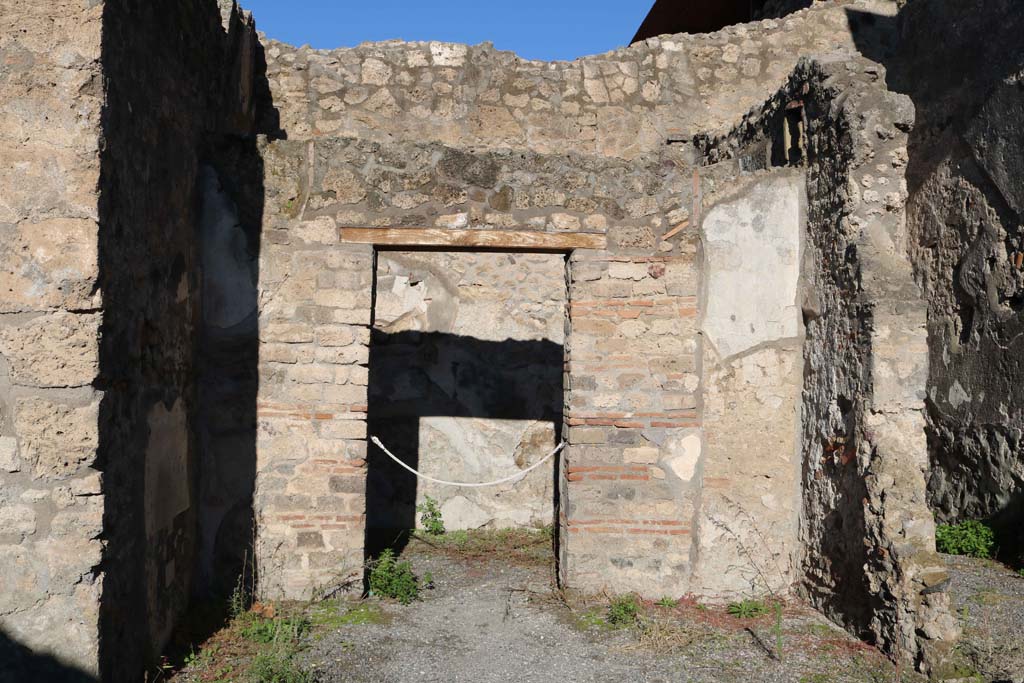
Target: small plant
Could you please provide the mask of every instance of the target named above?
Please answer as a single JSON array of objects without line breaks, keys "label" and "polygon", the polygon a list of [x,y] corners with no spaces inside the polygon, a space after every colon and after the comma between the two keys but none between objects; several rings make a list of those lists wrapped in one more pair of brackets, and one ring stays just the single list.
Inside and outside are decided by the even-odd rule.
[{"label": "small plant", "polygon": [[424,502],[415,508],[420,514],[420,520],[425,531],[429,534],[435,536],[443,535],[445,532],[445,528],[442,515],[438,503],[438,501],[429,496],[425,496]]},{"label": "small plant", "polygon": [[410,563],[406,561],[397,561],[391,549],[387,549],[372,563],[369,580],[370,595],[398,600],[402,605],[407,605],[419,598],[421,583],[412,570]]},{"label": "small plant", "polygon": [[768,608],[762,601],[751,599],[743,599],[742,601],[729,603],[727,607],[727,613],[730,615],[740,619],[749,619],[762,616],[768,612]]},{"label": "small plant", "polygon": [[239,617],[247,611],[251,605],[251,601],[250,596],[246,590],[244,584],[243,576],[240,575],[229,599],[228,610],[230,617],[235,618]]},{"label": "small plant", "polygon": [[672,608],[677,606],[677,600],[667,596],[659,599],[655,604],[660,607],[668,608]]},{"label": "small plant", "polygon": [[1017,570],[1017,575],[1022,578],[1024,578],[1024,568],[1022,568]]},{"label": "small plant", "polygon": [[773,628],[773,632],[775,637],[776,655],[778,661],[783,662],[783,606],[781,601],[775,601],[773,605],[775,617]]},{"label": "small plant", "polygon": [[975,520],[969,520],[952,525],[938,525],[936,532],[936,544],[938,552],[954,555],[959,555],[986,559],[992,557],[995,545],[995,535],[992,529],[983,522]]},{"label": "small plant", "polygon": [[618,628],[635,625],[638,619],[640,606],[635,597],[631,596],[620,596],[613,599],[610,603],[607,611],[606,620],[609,625]]},{"label": "small plant", "polygon": [[312,673],[304,670],[295,662],[293,652],[275,648],[258,653],[249,669],[249,680],[253,683],[313,683],[314,679]]},{"label": "small plant", "polygon": [[253,615],[250,620],[241,630],[241,635],[245,638],[254,642],[263,644],[285,642],[289,643],[298,641],[310,628],[310,621],[305,618],[283,618],[267,619]]}]

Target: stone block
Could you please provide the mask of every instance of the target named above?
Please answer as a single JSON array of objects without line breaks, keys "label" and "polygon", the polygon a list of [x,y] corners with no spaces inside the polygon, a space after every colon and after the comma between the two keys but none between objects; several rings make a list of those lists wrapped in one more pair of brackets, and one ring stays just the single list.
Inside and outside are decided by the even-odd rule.
[{"label": "stone block", "polygon": [[18,454],[17,439],[9,437],[0,437],[0,471],[5,472],[12,473],[20,471],[21,463]]},{"label": "stone block", "polygon": [[80,387],[90,385],[97,376],[99,363],[99,327],[101,320],[100,314],[76,314],[60,312],[36,317],[21,323],[0,327],[0,353],[10,364],[12,381],[16,384],[35,387]]},{"label": "stone block", "polygon": [[335,419],[321,422],[319,426],[319,431],[322,438],[341,440],[353,440],[366,438],[366,422],[363,420],[353,420]]},{"label": "stone block", "polygon": [[94,288],[98,272],[97,254],[98,228],[94,220],[86,219],[54,218],[36,222],[24,221],[11,228],[0,227],[0,289],[5,294],[0,304],[0,313],[35,311],[61,307],[80,310],[95,308],[100,304]]},{"label": "stone block", "polygon": [[652,447],[636,447],[623,449],[623,458],[625,462],[630,463],[653,464],[657,463],[660,457],[660,449]]},{"label": "stone block", "polygon": [[32,398],[18,399],[15,406],[14,424],[20,440],[23,459],[31,463],[35,478],[61,479],[73,476],[95,461],[98,444],[98,429],[99,401],[80,407],[66,405],[42,398]]}]

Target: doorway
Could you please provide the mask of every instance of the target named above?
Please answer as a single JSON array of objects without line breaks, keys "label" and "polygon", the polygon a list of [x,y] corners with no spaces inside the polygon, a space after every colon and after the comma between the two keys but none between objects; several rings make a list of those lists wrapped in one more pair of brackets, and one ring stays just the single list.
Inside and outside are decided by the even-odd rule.
[{"label": "doorway", "polygon": [[[492,251],[405,251],[377,249],[374,260],[374,288],[368,380],[368,436],[378,436],[384,445],[408,466],[436,479],[477,484],[505,478],[539,463],[561,442],[564,404],[564,346],[568,297],[565,254]],[[371,558],[387,547],[402,550],[411,530],[422,525],[417,509],[430,501],[440,511],[446,531],[482,529],[558,527],[558,458],[552,458],[519,479],[494,486],[475,488],[452,487],[423,480],[404,469],[372,443],[368,444],[366,502],[366,555]]]}]

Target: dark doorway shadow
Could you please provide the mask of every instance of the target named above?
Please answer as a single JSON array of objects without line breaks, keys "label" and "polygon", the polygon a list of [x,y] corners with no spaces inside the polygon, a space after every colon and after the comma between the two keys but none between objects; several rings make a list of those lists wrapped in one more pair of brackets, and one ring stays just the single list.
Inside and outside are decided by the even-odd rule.
[{"label": "dark doorway shadow", "polygon": [[[563,401],[563,346],[550,341],[485,341],[476,338],[436,332],[412,332],[386,333],[375,329],[371,338],[369,369],[368,434],[378,437],[395,455],[412,468],[418,468],[420,417],[437,416],[550,421],[554,426],[554,448],[561,439]],[[408,540],[408,530],[415,528],[417,477],[395,463],[371,442],[368,447],[367,499],[365,550],[370,558],[389,546],[400,551]],[[556,462],[553,486],[555,494],[553,521],[557,510],[558,475]]]}]

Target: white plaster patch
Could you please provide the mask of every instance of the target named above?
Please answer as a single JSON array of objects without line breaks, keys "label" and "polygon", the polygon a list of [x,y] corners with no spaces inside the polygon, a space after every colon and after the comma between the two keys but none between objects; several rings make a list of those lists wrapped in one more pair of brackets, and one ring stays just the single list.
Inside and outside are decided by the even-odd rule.
[{"label": "white plaster patch", "polygon": [[490,521],[492,516],[475,503],[462,496],[455,496],[444,503],[441,507],[441,513],[446,529],[475,529],[483,526]]},{"label": "white plaster patch", "polygon": [[467,45],[457,44],[449,44],[433,42],[429,44],[435,66],[449,66],[458,67],[464,64],[468,49]]},{"label": "white plaster patch", "polygon": [[701,454],[702,447],[700,434],[690,434],[669,444],[668,449],[679,454],[667,459],[664,464],[678,477],[682,480],[688,482],[693,479]]},{"label": "white plaster patch", "polygon": [[795,337],[799,332],[799,310],[796,304],[799,275],[800,219],[800,193],[804,184],[800,178],[784,176],[764,180],[742,197],[714,207],[703,223],[703,237],[707,262],[706,303],[702,329],[706,337],[724,359],[769,341]]}]

